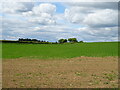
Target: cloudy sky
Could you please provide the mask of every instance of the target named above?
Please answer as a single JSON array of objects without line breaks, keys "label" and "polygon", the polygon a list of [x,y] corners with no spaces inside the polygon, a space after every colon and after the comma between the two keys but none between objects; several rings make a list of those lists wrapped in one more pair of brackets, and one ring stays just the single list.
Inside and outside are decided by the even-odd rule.
[{"label": "cloudy sky", "polygon": [[35,38],[40,40],[55,41],[62,38],[71,38],[73,37],[78,39],[78,41],[82,40],[87,42],[112,41],[117,41],[118,39],[118,3],[116,2],[3,2],[0,8],[0,22],[2,19],[2,34],[0,37],[0,39],[3,39],[16,40],[19,38]]}]

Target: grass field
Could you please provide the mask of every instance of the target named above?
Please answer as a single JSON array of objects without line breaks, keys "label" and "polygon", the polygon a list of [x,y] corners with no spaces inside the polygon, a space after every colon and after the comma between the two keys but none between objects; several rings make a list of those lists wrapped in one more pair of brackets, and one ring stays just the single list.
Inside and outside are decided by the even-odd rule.
[{"label": "grass field", "polygon": [[114,56],[118,56],[118,43],[116,42],[100,42],[98,43],[83,43],[67,44],[15,44],[9,43],[5,44],[7,43],[2,44],[2,54],[3,54],[2,58],[31,58],[48,59],[53,58],[51,59],[56,58],[71,58],[83,56],[96,57]]}]

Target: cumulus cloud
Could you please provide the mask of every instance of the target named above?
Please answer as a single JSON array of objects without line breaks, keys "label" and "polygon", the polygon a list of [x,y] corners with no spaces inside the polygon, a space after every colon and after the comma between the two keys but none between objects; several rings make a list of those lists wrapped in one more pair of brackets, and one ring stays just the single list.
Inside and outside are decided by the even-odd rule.
[{"label": "cumulus cloud", "polygon": [[77,7],[73,7],[69,9],[65,9],[65,17],[69,22],[74,23],[82,23],[83,19],[84,21],[85,15],[85,14],[80,12],[81,10],[80,9],[82,8]]},{"label": "cumulus cloud", "polygon": [[80,2],[74,3],[75,2],[71,3],[67,3],[68,7],[69,6],[66,10],[65,8],[65,16],[68,21],[72,23],[82,24],[85,25],[89,25],[91,27],[110,27],[117,26],[118,15],[117,6],[118,8],[117,4],[118,5],[116,2],[112,3],[106,2],[108,3],[104,2],[96,2],[90,3],[92,2],[86,3],[82,3],[84,2],[78,3]]},{"label": "cumulus cloud", "polygon": [[[82,24],[84,19],[86,18],[88,14],[93,13],[94,13],[96,9],[93,7],[89,7],[89,8],[81,5],[82,3],[78,3],[80,2],[74,4],[73,2],[71,6],[71,4],[67,4],[70,5],[67,9],[66,7],[64,14],[65,14],[65,17],[69,22],[74,23]],[[84,2],[83,4],[85,4]],[[79,5],[79,4],[80,4],[80,5]]]},{"label": "cumulus cloud", "polygon": [[37,6],[33,7],[32,11],[33,11],[34,14],[38,14],[38,15],[42,13],[47,13],[51,15],[52,14],[56,11],[56,6],[48,3],[45,3],[41,4]]},{"label": "cumulus cloud", "polygon": [[116,10],[106,9],[102,10],[99,10],[93,13],[89,14],[88,15],[84,20],[83,23],[88,25],[92,27],[113,27],[118,25],[118,14]]},{"label": "cumulus cloud", "polygon": [[30,2],[22,2],[24,3],[20,2],[3,2],[2,5],[3,9],[2,12],[5,13],[10,13],[8,14],[12,13],[11,14],[15,13],[24,12],[30,11],[34,5],[34,3]]},{"label": "cumulus cloud", "polygon": [[42,3],[44,4],[39,4],[39,5],[32,8],[32,11],[25,12],[21,13],[27,18],[29,22],[37,23],[42,25],[51,24],[55,24],[56,23],[54,17],[53,16],[56,10],[56,6],[52,4],[46,3]]}]

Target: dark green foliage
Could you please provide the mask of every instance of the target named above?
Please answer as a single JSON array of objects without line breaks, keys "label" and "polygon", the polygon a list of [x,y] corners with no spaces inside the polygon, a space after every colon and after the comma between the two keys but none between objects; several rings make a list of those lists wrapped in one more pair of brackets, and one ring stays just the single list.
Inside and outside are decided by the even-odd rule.
[{"label": "dark green foliage", "polygon": [[60,43],[66,43],[67,41],[67,39],[61,39],[57,41]]},{"label": "dark green foliage", "polygon": [[68,41],[71,42],[78,42],[76,38],[69,38]]},{"label": "dark green foliage", "polygon": [[79,43],[83,43],[83,41],[79,41]]},{"label": "dark green foliage", "polygon": [[15,41],[7,40],[1,40],[0,42],[5,43],[19,43],[19,41]]},{"label": "dark green foliage", "polygon": [[33,39],[27,39],[29,38],[26,39],[20,38],[18,39],[19,43],[29,43],[42,44],[52,44],[50,42],[41,40]]}]

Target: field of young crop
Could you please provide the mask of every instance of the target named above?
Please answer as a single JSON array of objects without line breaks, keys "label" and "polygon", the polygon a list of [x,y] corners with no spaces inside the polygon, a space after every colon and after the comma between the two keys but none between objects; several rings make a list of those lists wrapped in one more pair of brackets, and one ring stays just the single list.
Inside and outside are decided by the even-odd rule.
[{"label": "field of young crop", "polygon": [[98,42],[94,43],[83,43],[67,44],[20,44],[6,43],[2,44],[2,58],[8,59],[13,58],[33,58],[46,59],[61,58],[59,59],[64,58],[71,58],[83,56],[93,57],[97,57],[114,56],[118,56],[118,43],[116,42],[105,42],[99,43],[101,42],[97,43]]}]

